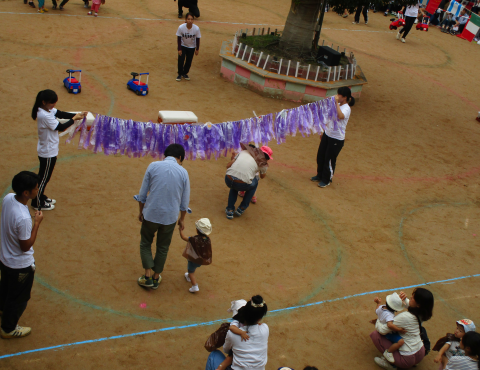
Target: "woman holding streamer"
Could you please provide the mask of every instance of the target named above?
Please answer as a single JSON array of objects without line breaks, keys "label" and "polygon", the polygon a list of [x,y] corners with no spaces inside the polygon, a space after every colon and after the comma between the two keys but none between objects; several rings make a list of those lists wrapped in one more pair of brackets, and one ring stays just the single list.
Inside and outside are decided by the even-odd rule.
[{"label": "woman holding streamer", "polygon": [[[422,329],[426,337],[426,332],[422,327],[422,322],[429,320],[433,315],[434,298],[432,294],[429,290],[422,288],[416,288],[413,292],[409,300],[404,292],[400,292],[399,296],[403,302],[404,307],[409,310],[395,316],[393,323],[394,325],[404,329],[406,333],[399,333],[404,341],[404,343],[397,352],[392,353],[394,360],[394,366],[387,361],[384,357],[375,357],[374,363],[386,370],[392,370],[397,368],[410,368],[420,363],[426,354],[422,336]],[[380,334],[376,330],[369,335],[377,349],[383,354],[392,344],[386,337]]]},{"label": "woman holding streamer", "polygon": [[[40,163],[39,172],[39,190],[36,198],[32,200],[31,205],[33,208],[44,211],[54,210],[56,201],[50,198],[45,195],[45,189],[51,177],[56,161],[59,149],[59,136],[58,132],[64,130],[73,125],[75,120],[81,120],[86,116],[87,112],[83,112],[76,114],[60,111],[55,108],[58,98],[57,94],[51,90],[43,90],[38,93],[31,114],[32,119],[37,121],[38,137],[37,152]],[[62,124],[58,122],[57,118],[62,119],[70,120]]]},{"label": "woman holding streamer", "polygon": [[335,101],[338,118],[337,129],[331,121],[327,126],[324,133],[321,137],[321,141],[317,153],[317,175],[311,178],[311,181],[319,182],[318,185],[321,188],[328,186],[332,181],[336,165],[336,160],[340,152],[344,145],[346,128],[351,112],[351,108],[355,103],[355,98],[352,97],[350,88],[346,87],[342,87],[337,90],[337,94],[335,97]]}]

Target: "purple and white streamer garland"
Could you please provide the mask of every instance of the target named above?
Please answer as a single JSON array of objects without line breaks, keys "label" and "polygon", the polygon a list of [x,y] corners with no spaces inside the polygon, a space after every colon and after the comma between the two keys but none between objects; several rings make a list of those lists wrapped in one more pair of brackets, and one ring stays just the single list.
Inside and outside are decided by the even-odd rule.
[{"label": "purple and white streamer garland", "polygon": [[338,120],[334,97],[326,99],[279,112],[232,122],[226,122],[209,125],[205,124],[160,124],[149,122],[139,122],[100,115],[96,117],[89,131],[85,119],[66,140],[68,144],[80,131],[79,149],[88,149],[96,153],[103,152],[107,155],[114,154],[128,155],[130,157],[142,157],[146,155],[161,159],[165,148],[172,143],[182,144],[186,152],[186,159],[209,159],[213,156],[216,160],[221,155],[226,156],[230,150],[240,151],[240,143],[254,142],[256,145],[260,144],[267,145],[270,140],[276,138],[278,144],[285,143],[287,135],[295,136],[298,130],[303,136],[323,133],[327,125],[333,125],[333,130],[338,130]]}]

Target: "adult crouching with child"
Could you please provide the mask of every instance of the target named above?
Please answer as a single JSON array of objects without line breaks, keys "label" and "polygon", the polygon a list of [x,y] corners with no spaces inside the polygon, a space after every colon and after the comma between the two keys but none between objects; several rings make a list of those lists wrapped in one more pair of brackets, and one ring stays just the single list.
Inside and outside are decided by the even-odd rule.
[{"label": "adult crouching with child", "polygon": [[[240,217],[248,207],[256,191],[258,184],[258,180],[256,176],[258,171],[261,179],[265,178],[268,168],[268,162],[272,157],[273,152],[271,148],[267,146],[263,146],[260,148],[254,148],[240,143],[242,151],[239,153],[232,153],[231,161],[227,165],[227,170],[225,178],[225,183],[230,190],[228,198],[228,203],[226,209],[226,215],[227,219],[233,219],[234,214]],[[238,192],[245,192],[244,198],[235,212],[235,204],[237,200]]]},{"label": "adult crouching with child", "polygon": [[[403,291],[399,294],[404,306],[408,310],[395,316],[393,323],[396,327],[404,329],[406,333],[399,333],[404,341],[404,343],[397,352],[392,353],[394,360],[393,365],[388,362],[384,357],[375,357],[374,362],[383,369],[392,370],[397,368],[408,369],[421,362],[426,355],[424,346],[421,336],[421,330],[422,322],[429,320],[432,316],[434,301],[433,295],[429,290],[422,288],[416,288],[409,300]],[[374,344],[382,354],[392,346],[392,342],[376,330],[370,334],[370,336]]]}]

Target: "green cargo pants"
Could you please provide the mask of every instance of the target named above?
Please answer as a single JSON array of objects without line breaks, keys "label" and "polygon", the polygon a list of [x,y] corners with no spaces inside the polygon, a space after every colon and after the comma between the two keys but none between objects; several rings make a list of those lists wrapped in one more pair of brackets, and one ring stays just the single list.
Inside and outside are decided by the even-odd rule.
[{"label": "green cargo pants", "polygon": [[[167,257],[169,248],[176,223],[165,225],[155,223],[145,220],[143,220],[141,228],[140,254],[142,263],[144,269],[152,269],[156,273],[162,273]],[[156,249],[156,253],[154,259],[152,253],[152,245],[155,234],[157,232]]]}]

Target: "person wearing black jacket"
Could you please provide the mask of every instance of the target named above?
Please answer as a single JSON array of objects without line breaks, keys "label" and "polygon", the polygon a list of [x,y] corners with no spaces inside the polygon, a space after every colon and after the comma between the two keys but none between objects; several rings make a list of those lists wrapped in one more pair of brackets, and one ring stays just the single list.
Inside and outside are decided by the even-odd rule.
[{"label": "person wearing black jacket", "polygon": [[[183,7],[187,8],[189,9],[189,13],[192,13],[196,18],[200,17],[200,12],[198,6],[198,0],[178,0],[178,14],[178,18],[182,18],[183,16]],[[173,0],[176,1],[177,1],[177,0]]]},{"label": "person wearing black jacket", "polygon": [[[54,210],[56,201],[44,195],[46,186],[50,179],[55,165],[59,149],[59,137],[58,132],[63,131],[74,124],[74,120],[81,120],[86,116],[87,112],[83,112],[76,114],[60,111],[55,108],[58,98],[57,94],[51,90],[43,90],[38,93],[31,113],[32,119],[37,120],[38,136],[37,152],[40,163],[39,172],[39,190],[36,198],[32,200],[31,206],[37,210]],[[57,118],[62,119],[68,119],[68,121],[62,124],[58,122]]]}]

